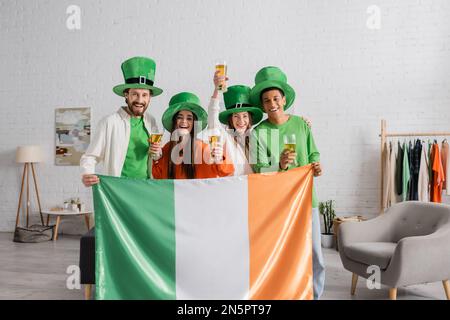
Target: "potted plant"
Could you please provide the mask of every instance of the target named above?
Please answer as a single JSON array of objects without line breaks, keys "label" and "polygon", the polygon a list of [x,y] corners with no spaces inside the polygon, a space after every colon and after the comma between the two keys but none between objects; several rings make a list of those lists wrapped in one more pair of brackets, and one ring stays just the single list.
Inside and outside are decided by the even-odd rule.
[{"label": "potted plant", "polygon": [[324,232],[322,232],[321,237],[322,246],[325,248],[331,248],[333,245],[334,235],[332,231],[333,221],[336,216],[334,206],[334,200],[327,200],[329,201],[319,203],[319,213],[323,216],[324,226]]}]

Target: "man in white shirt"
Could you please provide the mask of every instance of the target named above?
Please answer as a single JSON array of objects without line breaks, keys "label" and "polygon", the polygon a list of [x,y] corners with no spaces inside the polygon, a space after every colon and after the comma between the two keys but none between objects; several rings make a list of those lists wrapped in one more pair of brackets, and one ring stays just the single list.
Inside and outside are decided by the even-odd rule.
[{"label": "man in white shirt", "polygon": [[125,97],[127,106],[121,108],[116,112],[102,119],[95,130],[95,134],[85,154],[81,157],[80,164],[82,171],[82,181],[85,186],[89,187],[99,182],[99,178],[95,173],[95,168],[98,163],[103,162],[103,170],[102,174],[120,177],[146,178],[151,177],[151,161],[149,161],[148,152],[159,150],[158,144],[149,145],[148,139],[152,131],[157,131],[156,122],[153,116],[146,112],[151,98],[161,94],[163,90],[154,86],[156,64],[152,59],[145,57],[134,57],[123,62],[121,67],[126,83],[114,86],[113,91],[120,96]]}]

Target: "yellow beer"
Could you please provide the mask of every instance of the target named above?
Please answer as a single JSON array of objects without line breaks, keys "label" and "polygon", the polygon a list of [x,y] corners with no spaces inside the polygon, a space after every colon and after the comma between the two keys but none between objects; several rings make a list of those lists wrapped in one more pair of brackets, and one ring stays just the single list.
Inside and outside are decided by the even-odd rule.
[{"label": "yellow beer", "polygon": [[[217,63],[216,66],[216,72],[219,71],[218,76],[220,77],[224,76],[225,78],[227,74],[227,66],[225,62],[221,63]],[[227,91],[226,84],[225,80],[224,83],[219,85],[217,89],[220,91],[225,92]]]},{"label": "yellow beer", "polygon": [[149,140],[150,143],[159,143],[161,141],[163,134],[158,134],[160,133],[156,134],[154,133],[152,134],[151,135],[151,136]]},{"label": "yellow beer", "polygon": [[[162,139],[163,134],[161,133],[152,133],[149,138],[148,141],[150,144],[155,143],[159,143]],[[151,153],[151,158],[154,159],[157,155],[152,152]]]},{"label": "yellow beer", "polygon": [[227,72],[226,73],[227,69],[227,68],[226,64],[217,64],[216,67],[216,72],[219,71],[218,76],[226,76]]},{"label": "yellow beer", "polygon": [[285,143],[284,145],[284,149],[289,151],[290,152],[295,152],[296,146],[296,144],[294,143]]},{"label": "yellow beer", "polygon": [[[295,153],[296,151],[296,135],[294,134],[288,134],[283,137],[284,141],[284,150],[286,150],[290,152],[291,153]],[[296,166],[298,165],[297,160],[298,159],[294,159],[293,163],[295,167]]]},{"label": "yellow beer", "polygon": [[214,148],[219,140],[219,136],[213,135],[212,134],[209,138],[209,141],[211,148]]},{"label": "yellow beer", "polygon": [[213,156],[213,148],[215,148],[220,140],[220,136],[216,135],[211,135],[210,137],[209,135],[210,152],[211,156]]}]

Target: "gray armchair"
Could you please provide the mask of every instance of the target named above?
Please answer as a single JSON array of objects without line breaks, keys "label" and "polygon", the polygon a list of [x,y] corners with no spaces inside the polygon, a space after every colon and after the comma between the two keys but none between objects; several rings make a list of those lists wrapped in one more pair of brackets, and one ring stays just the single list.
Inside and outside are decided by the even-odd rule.
[{"label": "gray armchair", "polygon": [[367,268],[371,265],[379,265],[381,272],[380,283],[390,287],[390,298],[395,301],[397,294],[397,288],[403,286],[440,281],[443,283],[446,296],[450,301],[450,247],[450,205],[412,201],[399,203],[391,207],[383,214],[371,220],[360,222],[347,222],[340,225],[338,238],[340,255],[344,268],[353,273],[351,291],[354,296],[358,276],[365,278],[371,277],[372,273],[368,273]]}]

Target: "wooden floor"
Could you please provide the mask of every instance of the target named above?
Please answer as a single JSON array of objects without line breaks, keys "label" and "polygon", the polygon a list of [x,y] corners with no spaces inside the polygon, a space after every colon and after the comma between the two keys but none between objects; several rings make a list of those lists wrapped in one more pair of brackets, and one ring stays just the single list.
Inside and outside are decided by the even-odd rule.
[{"label": "wooden floor", "polygon": [[0,233],[0,299],[61,299],[65,300],[72,299],[83,299],[83,290],[69,290],[66,286],[66,281],[69,275],[65,272],[70,265],[78,265],[79,255],[79,237],[73,236],[62,236],[56,241],[51,241],[40,243],[16,243],[12,241],[13,237],[13,233]]},{"label": "wooden floor", "polygon": [[[66,282],[69,275],[65,272],[70,265],[78,266],[79,252],[79,237],[63,235],[55,242],[51,241],[42,243],[30,244],[16,243],[12,242],[13,235],[9,233],[0,233],[0,299],[83,299],[83,288],[70,290],[66,287]],[[365,285],[365,280],[360,277],[354,298],[350,294],[351,274],[343,269],[338,253],[333,249],[326,249],[324,252],[327,269],[325,290],[322,300],[337,299],[335,300],[348,299],[362,300],[367,299],[389,299],[388,288],[383,286],[379,289],[369,290]],[[432,284],[411,286],[406,288],[398,288],[398,299],[445,299],[445,294],[441,281]]]}]

